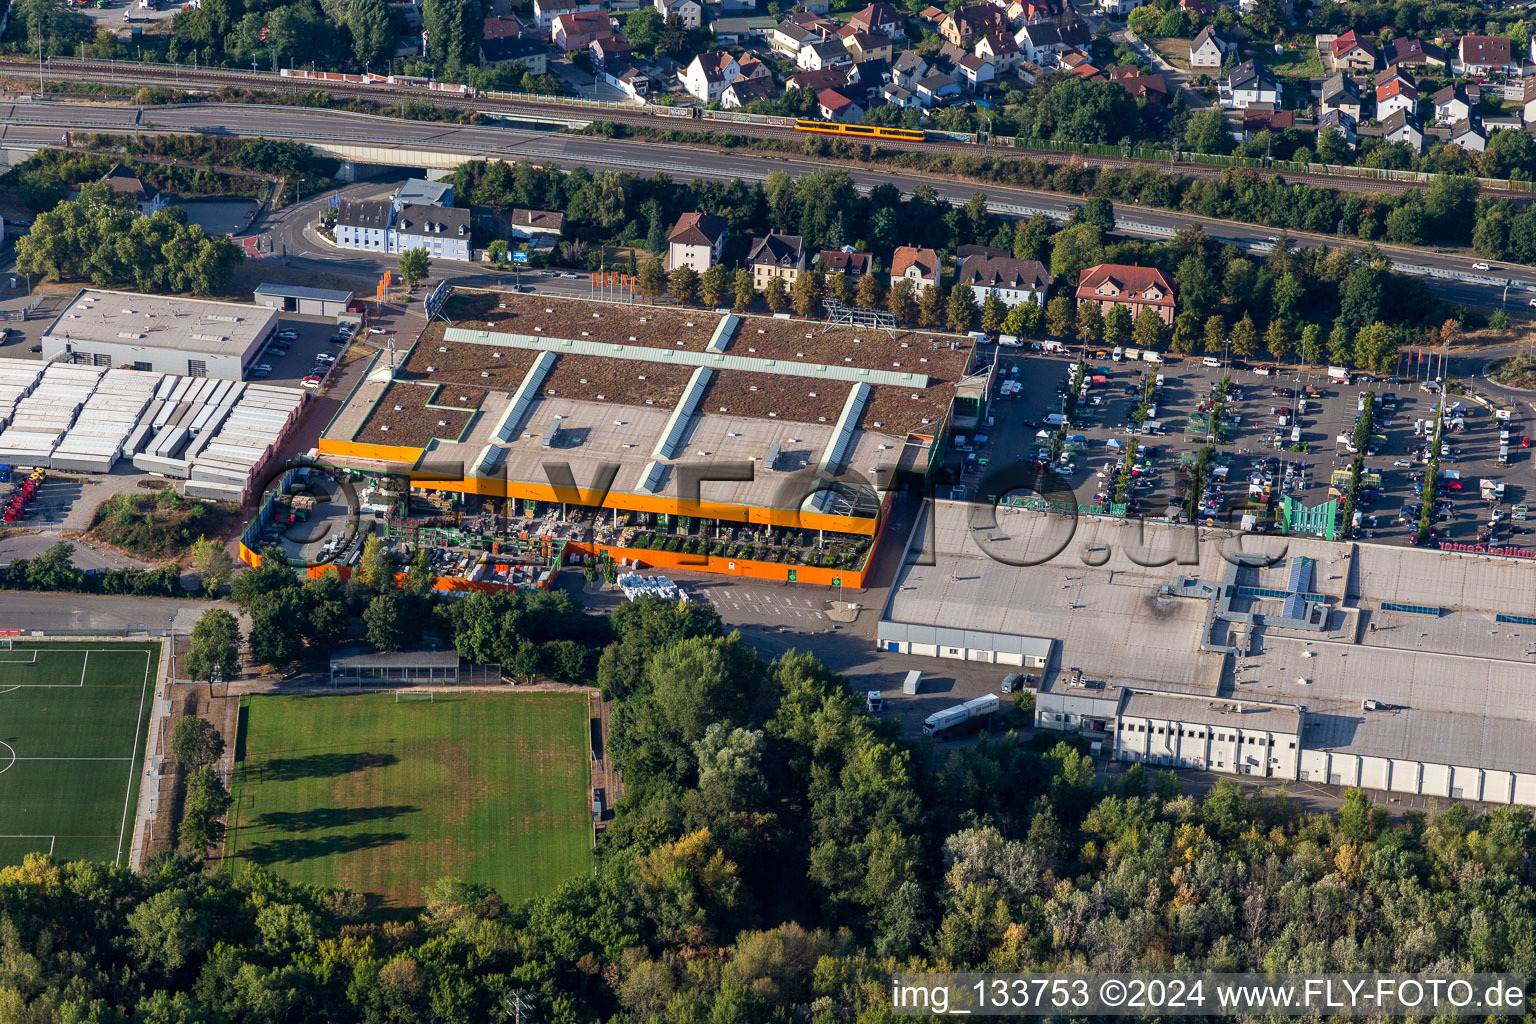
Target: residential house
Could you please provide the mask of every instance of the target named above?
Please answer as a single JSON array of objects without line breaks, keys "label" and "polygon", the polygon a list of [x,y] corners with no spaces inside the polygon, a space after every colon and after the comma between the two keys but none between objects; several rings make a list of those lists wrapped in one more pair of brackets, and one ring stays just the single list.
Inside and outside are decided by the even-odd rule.
[{"label": "residential house", "polygon": [[542,76],[547,70],[547,43],[527,30],[516,17],[509,15],[492,15],[484,18],[480,56],[484,64],[522,63],[527,72]]},{"label": "residential house", "polygon": [[725,45],[746,45],[755,39],[765,39],[773,24],[772,19],[753,17],[716,18],[709,23],[718,43]]},{"label": "residential house", "polygon": [[1395,111],[1404,110],[1410,113],[1416,113],[1419,98],[1416,86],[1406,76],[1397,74],[1394,69],[1382,72],[1383,76],[1394,76],[1382,81],[1379,75],[1376,87],[1376,120],[1382,122]]},{"label": "residential house", "polygon": [[1480,77],[1495,73],[1512,75],[1518,73],[1518,67],[1512,63],[1511,40],[1505,37],[1469,35],[1462,37],[1459,42],[1454,67],[1459,74]]},{"label": "residential house", "polygon": [[551,29],[555,18],[564,14],[599,12],[605,10],[605,4],[588,0],[534,0],[533,5],[534,19],[536,27],[547,32]]},{"label": "residential house", "polygon": [[1408,144],[1414,153],[1423,153],[1425,141],[1425,134],[1416,117],[1407,109],[1399,109],[1381,121],[1383,139],[1389,142],[1400,142]]},{"label": "residential house", "polygon": [[771,232],[767,237],[754,238],[747,259],[752,269],[754,288],[759,291],[764,291],[769,280],[775,277],[782,278],[787,286],[792,286],[799,274],[806,269],[806,259],[802,237]]},{"label": "residential house", "polygon": [[974,49],[974,55],[993,63],[999,77],[1011,70],[1022,58],[1021,48],[1011,35],[1006,33],[991,33],[978,41]]},{"label": "residential house", "polygon": [[1222,67],[1228,53],[1234,48],[1218,35],[1212,26],[1205,26],[1191,42],[1189,60],[1192,69],[1218,69]]},{"label": "residential house", "polygon": [[892,82],[907,90],[912,90],[918,80],[929,74],[929,65],[915,49],[908,49],[897,55],[892,65]]},{"label": "residential house", "polygon": [[1134,318],[1144,308],[1153,309],[1167,326],[1173,324],[1175,305],[1174,284],[1167,275],[1156,268],[1110,264],[1100,264],[1081,271],[1075,294],[1076,301],[1094,300],[1099,303],[1101,311],[1106,312],[1115,305],[1125,305]]},{"label": "residential house", "polygon": [[935,71],[916,82],[913,91],[922,103],[930,106],[942,103],[945,99],[961,95],[961,86],[955,79],[944,73]]},{"label": "residential house", "polygon": [[796,59],[802,47],[821,41],[820,34],[786,19],[778,24],[768,35],[769,46],[775,52],[792,60]]},{"label": "residential house", "polygon": [[1150,104],[1161,105],[1166,103],[1169,97],[1169,89],[1163,76],[1159,74],[1142,74],[1139,67],[1135,65],[1125,65],[1111,68],[1110,79],[1117,82],[1136,99],[1144,100]]},{"label": "residential house", "polygon": [[894,40],[906,38],[906,18],[893,6],[884,2],[875,2],[852,15],[847,24],[859,31],[882,34]]},{"label": "residential house", "polygon": [[1323,83],[1319,100],[1318,110],[1319,114],[1334,110],[1342,111],[1359,120],[1362,110],[1362,102],[1358,86],[1349,75],[1341,71],[1330,75]]},{"label": "residential house", "polygon": [[818,109],[822,119],[844,123],[857,122],[863,117],[864,107],[856,96],[851,94],[851,90],[832,88],[826,88],[816,92]]},{"label": "residential house", "polygon": [[1446,86],[1433,95],[1432,100],[1434,104],[1436,124],[1448,125],[1470,118],[1472,107],[1463,89],[1455,86]]},{"label": "residential house", "polygon": [[1277,79],[1269,67],[1250,60],[1237,65],[1219,85],[1220,104],[1229,109],[1242,110],[1252,106],[1268,109],[1280,109],[1281,89]]},{"label": "residential house", "polygon": [[911,280],[918,294],[933,285],[941,283],[942,267],[939,255],[935,250],[901,245],[893,251],[890,284],[893,289],[903,280]]},{"label": "residential house", "polygon": [[[1069,12],[1059,0],[1008,0],[1004,9],[1011,24],[1032,24],[1050,21],[1061,21]],[[1003,0],[993,0],[995,4]]]},{"label": "residential house", "polygon": [[523,209],[513,209],[511,213],[510,230],[513,237],[522,240],[557,240],[562,236],[565,223],[565,214],[560,212]]},{"label": "residential house", "polygon": [[722,91],[740,76],[739,66],[733,56],[723,51],[710,51],[696,56],[685,69],[678,74],[679,81],[688,94],[703,104],[719,101]]},{"label": "residential house", "polygon": [[391,198],[392,212],[396,217],[407,205],[451,207],[455,200],[454,187],[452,181],[432,181],[412,177],[396,188]]},{"label": "residential house", "polygon": [[937,32],[947,15],[945,10],[930,5],[919,12],[916,18],[931,31]]},{"label": "residential house", "polygon": [[820,70],[853,63],[853,59],[845,47],[839,41],[824,41],[814,43],[804,47],[799,51],[796,61],[798,68],[809,71]]},{"label": "residential house", "polygon": [[881,88],[880,93],[883,103],[902,109],[921,109],[922,105],[915,93],[893,81],[887,83]]},{"label": "residential house", "polygon": [[772,70],[766,63],[749,53],[744,53],[737,57],[738,73],[737,81],[749,81],[767,78],[771,80],[774,76]]},{"label": "residential house", "polygon": [[974,91],[984,89],[992,83],[996,76],[995,66],[988,60],[974,54],[968,54],[955,63],[956,78],[968,89]]},{"label": "residential house", "polygon": [[1526,123],[1536,122],[1536,78],[1527,78],[1524,82],[1522,98],[1522,121]]},{"label": "residential house", "polygon": [[1060,33],[1063,44],[1070,47],[1085,48],[1092,43],[1094,33],[1085,20],[1068,11],[1058,23]]},{"label": "residential house", "polygon": [[594,68],[598,70],[606,69],[613,65],[622,64],[628,67],[633,57],[634,48],[623,35],[619,34],[610,38],[594,40],[588,48]]},{"label": "residential house", "polygon": [[1250,141],[1259,133],[1265,131],[1277,133],[1295,128],[1295,112],[1287,110],[1273,111],[1258,109],[1248,109],[1243,112],[1242,134],[1234,133],[1242,141]]},{"label": "residential house", "polygon": [[382,254],[390,253],[389,232],[393,216],[392,206],[389,200],[341,200],[337,208],[337,214],[333,229],[336,244],[339,248],[370,251]]},{"label": "residential house", "polygon": [[602,11],[563,13],[554,19],[551,29],[551,40],[566,54],[588,49],[592,41],[612,37],[618,33],[607,13]]},{"label": "residential house", "polygon": [[1482,152],[1486,147],[1486,136],[1481,127],[1470,119],[1462,119],[1453,125],[1450,132],[1449,143],[1460,147],[1464,150],[1470,152]]},{"label": "residential house", "polygon": [[1100,13],[1112,17],[1123,18],[1131,12],[1144,4],[1148,0],[1097,0],[1097,7]]},{"label": "residential house", "polygon": [[814,71],[800,72],[785,79],[785,90],[805,88],[817,92],[825,88],[841,89],[847,86],[861,84],[856,66],[850,65]]},{"label": "residential house", "polygon": [[770,101],[777,98],[782,91],[773,76],[748,79],[740,79],[728,86],[721,94],[720,101],[723,109],[737,109],[757,101]]},{"label": "residential house", "polygon": [[601,69],[598,73],[605,84],[623,93],[630,102],[642,103],[646,101],[649,93],[650,77],[624,60],[620,59],[613,59],[596,66]]},{"label": "residential house", "polygon": [[856,280],[869,273],[873,266],[873,258],[871,254],[857,251],[850,247],[845,247],[840,250],[821,250],[815,259],[826,276],[845,275]]},{"label": "residential house", "polygon": [[408,205],[398,215],[393,229],[395,252],[403,252],[416,248],[424,248],[431,259],[469,260],[471,239],[469,220],[470,210],[449,207]]},{"label": "residential house", "polygon": [[1359,37],[1355,30],[1349,30],[1333,40],[1330,45],[1330,60],[1332,69],[1360,72],[1374,71],[1377,61],[1377,54],[1373,45]]},{"label": "residential house", "polygon": [[728,234],[728,225],[725,218],[700,212],[688,212],[681,215],[668,237],[667,267],[674,270],[682,266],[688,266],[701,275],[721,259]]},{"label": "residential house", "polygon": [[968,55],[971,51],[966,48],[944,40],[937,52],[933,56],[932,63],[938,69],[950,72],[956,62]]},{"label": "residential house", "polygon": [[939,34],[947,41],[968,51],[979,38],[994,32],[1003,32],[1009,29],[1006,13],[989,3],[963,7],[946,15],[939,27]]},{"label": "residential house", "polygon": [[107,184],[115,195],[130,197],[144,216],[151,215],[166,205],[166,201],[156,188],[145,182],[133,171],[122,164],[118,163],[113,165],[101,180]]},{"label": "residential house", "polygon": [[1317,121],[1319,135],[1328,130],[1341,137],[1350,148],[1354,148],[1358,141],[1357,123],[1356,119],[1341,111],[1333,110],[1321,114]]},{"label": "residential house", "polygon": [[1015,68],[1015,72],[1020,82],[1027,86],[1036,84],[1040,80],[1049,72],[1034,61],[1025,60],[1018,63]]},{"label": "residential house", "polygon": [[653,0],[653,5],[666,21],[675,16],[679,18],[683,28],[692,29],[700,27],[703,22],[703,7],[698,0]]},{"label": "residential house", "polygon": [[988,295],[995,296],[1010,308],[1031,301],[1044,307],[1051,280],[1050,273],[1041,262],[1033,260],[1019,260],[1011,256],[977,255],[967,256],[959,268],[957,282],[970,286],[978,302],[984,301]]},{"label": "residential house", "polygon": [[891,38],[881,33],[873,33],[845,30],[840,35],[840,40],[854,63],[861,63],[871,60],[891,60],[893,54]]},{"label": "residential house", "polygon": [[1447,63],[1445,53],[1438,46],[1410,37],[1401,37],[1394,40],[1386,52],[1386,63],[1388,67],[1399,66],[1412,70],[1445,67]]},{"label": "residential house", "polygon": [[1025,25],[1015,33],[1014,38],[1027,59],[1047,66],[1056,64],[1060,54],[1072,47],[1064,40],[1060,26],[1053,22],[1042,22]]}]

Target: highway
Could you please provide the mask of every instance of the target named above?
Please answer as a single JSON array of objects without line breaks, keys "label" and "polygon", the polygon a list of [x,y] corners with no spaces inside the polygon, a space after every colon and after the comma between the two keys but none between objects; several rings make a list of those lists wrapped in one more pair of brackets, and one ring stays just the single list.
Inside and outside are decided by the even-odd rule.
[{"label": "highway", "polygon": [[[844,167],[861,190],[886,182],[909,194],[922,183],[958,205],[980,190],[994,212],[1025,217],[1041,211],[1060,218],[1083,201],[1080,197],[954,180],[785,155],[705,151],[696,147],[518,129],[411,121],[337,111],[262,105],[204,104],[139,108],[26,102],[0,104],[0,144],[58,145],[65,130],[142,133],[189,132],[223,136],[285,138],[311,142],[462,154],[466,159],[494,157],[567,167],[666,174],[674,178],[761,181],[778,169],[798,178],[824,167]],[[1474,271],[1468,257],[1406,247],[1377,246],[1399,270],[1424,276],[1436,293],[1449,300],[1493,307],[1506,300],[1511,312],[1525,312],[1536,293],[1536,268],[1497,266],[1488,272]],[[1209,235],[1264,251],[1276,231],[1266,227],[1117,204],[1117,227],[1123,234],[1165,238],[1194,223]],[[289,253],[326,259],[327,268],[372,277],[387,264],[362,254],[298,253],[292,244]],[[296,214],[312,218],[316,210],[303,203],[256,224],[284,243],[295,239]],[[1367,244],[1354,239],[1291,232],[1295,244],[1368,248]]]}]

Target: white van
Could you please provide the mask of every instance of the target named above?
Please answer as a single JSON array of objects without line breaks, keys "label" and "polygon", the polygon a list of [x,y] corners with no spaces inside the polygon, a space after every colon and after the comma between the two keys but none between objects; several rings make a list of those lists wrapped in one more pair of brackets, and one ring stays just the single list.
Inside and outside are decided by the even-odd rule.
[{"label": "white van", "polygon": [[1208,356],[1203,358],[1202,361],[1203,366],[1211,368],[1220,368],[1222,364],[1220,359]]},{"label": "white van", "polygon": [[1124,347],[1116,346],[1113,350],[1111,355],[1112,361],[1117,362],[1123,361],[1124,357]]}]

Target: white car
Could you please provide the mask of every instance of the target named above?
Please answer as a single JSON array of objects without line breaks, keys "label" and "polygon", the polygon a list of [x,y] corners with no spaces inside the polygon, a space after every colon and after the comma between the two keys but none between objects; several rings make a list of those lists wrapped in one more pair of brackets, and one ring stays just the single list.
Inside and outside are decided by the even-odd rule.
[{"label": "white car", "polygon": [[277,332],[276,338],[283,340],[296,340],[298,335],[296,330],[288,329]]},{"label": "white car", "polygon": [[335,362],[335,356],[328,353],[317,353],[315,358],[318,362],[328,364]]},{"label": "white car", "polygon": [[369,333],[371,334],[382,335],[388,333],[384,328],[376,327],[369,327]]},{"label": "white car", "polygon": [[1489,265],[1481,262],[1472,264],[1472,269],[1480,271],[1488,271],[1491,269]]},{"label": "white car", "polygon": [[301,382],[301,386],[307,389],[317,389],[321,386],[321,382],[319,380],[312,378],[306,378]]},{"label": "white car", "polygon": [[272,371],[273,367],[269,364],[263,363],[264,364],[259,364],[253,368],[253,370],[268,373]]}]

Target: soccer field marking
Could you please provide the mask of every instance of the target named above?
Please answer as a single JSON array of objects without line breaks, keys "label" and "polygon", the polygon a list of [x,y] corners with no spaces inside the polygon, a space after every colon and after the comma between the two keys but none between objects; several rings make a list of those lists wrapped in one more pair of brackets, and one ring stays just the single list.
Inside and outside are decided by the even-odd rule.
[{"label": "soccer field marking", "polygon": [[33,648],[30,652],[32,656],[30,659],[14,658],[0,658],[0,665],[7,664],[36,664],[38,649]]},{"label": "soccer field marking", "polygon": [[[148,662],[150,652],[146,651],[106,648],[89,648],[77,651],[64,648],[33,648],[30,652],[33,657],[29,660],[0,658],[0,666],[13,664],[22,665],[36,665],[38,653],[83,654],[80,680],[75,684],[55,683],[3,683],[4,689],[0,689],[0,694],[8,693],[20,688],[84,688],[90,653],[143,654]],[[103,682],[102,686],[122,685]]]},{"label": "soccer field marking", "polygon": [[[133,786],[135,771],[133,754],[137,753],[139,738],[142,732],[142,720],[145,696],[150,687],[149,669],[150,665],[149,650],[142,651],[145,658],[145,673],[142,685],[139,709],[129,761],[127,784],[125,788],[125,801],[122,822],[120,829],[117,853],[114,863],[119,863],[122,858],[122,846],[124,834],[127,830],[129,804],[134,791]],[[84,677],[82,672],[82,686]]]},{"label": "soccer field marking", "polygon": [[9,839],[37,839],[48,838],[50,843],[47,855],[52,856],[56,843],[57,835],[43,834],[37,834],[35,835],[0,835],[0,840]]},{"label": "soccer field marking", "polygon": [[2,767],[0,767],[0,775],[12,768],[18,759],[14,750],[9,744],[4,741],[0,741],[0,747],[4,747],[9,753],[10,760]]}]

